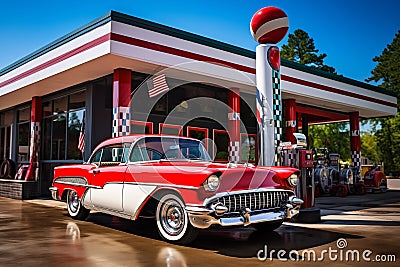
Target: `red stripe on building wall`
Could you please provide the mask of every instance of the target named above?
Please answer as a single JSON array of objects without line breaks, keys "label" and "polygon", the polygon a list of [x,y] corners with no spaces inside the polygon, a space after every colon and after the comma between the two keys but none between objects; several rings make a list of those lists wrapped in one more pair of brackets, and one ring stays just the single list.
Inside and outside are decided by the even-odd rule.
[{"label": "red stripe on building wall", "polygon": [[67,59],[78,54],[90,49],[107,41],[110,40],[110,34],[106,34],[83,45],[72,50],[52,59],[33,68],[9,79],[0,83],[0,88],[27,77],[38,72]]},{"label": "red stripe on building wall", "polygon": [[198,54],[183,50],[146,41],[135,38],[114,33],[111,33],[111,40],[127,44],[141,47],[162,52],[199,61],[208,62],[219,65],[228,66],[235,69],[246,72],[250,73],[255,74],[255,69],[253,68],[226,61]]},{"label": "red stripe on building wall", "polygon": [[300,79],[285,75],[281,75],[282,80],[302,85],[313,88],[315,88],[334,93],[342,95],[350,96],[350,97],[362,99],[367,101],[374,102],[384,105],[392,107],[397,107],[397,104],[374,98],[359,94],[347,91],[324,85],[319,84],[312,82]]}]

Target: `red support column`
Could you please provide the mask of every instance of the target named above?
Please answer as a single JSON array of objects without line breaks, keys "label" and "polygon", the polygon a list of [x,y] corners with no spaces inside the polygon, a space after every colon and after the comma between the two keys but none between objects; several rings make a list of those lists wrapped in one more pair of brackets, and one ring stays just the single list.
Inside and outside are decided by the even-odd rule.
[{"label": "red support column", "polygon": [[39,97],[32,97],[31,118],[31,122],[30,145],[30,162],[25,178],[27,180],[36,180],[38,176],[39,165],[40,139],[41,130],[42,110],[42,99]]},{"label": "red support column", "polygon": [[360,169],[361,165],[361,151],[360,130],[360,124],[359,113],[357,112],[354,112],[350,113],[350,131],[351,135],[350,139],[351,147],[351,157],[353,166],[359,169]]},{"label": "red support column", "polygon": [[293,134],[294,133],[296,132],[297,119],[296,110],[296,100],[294,99],[286,99],[284,103],[285,110],[286,130],[286,141],[291,141],[289,142],[295,143],[296,142],[295,138]]},{"label": "red support column", "polygon": [[228,94],[228,103],[229,107],[228,120],[228,132],[230,141],[228,150],[229,154],[229,161],[234,163],[238,163],[241,159],[240,154],[240,90],[236,88],[231,88]]},{"label": "red support column", "polygon": [[131,70],[125,69],[114,69],[113,95],[113,118],[112,137],[124,136],[130,134],[130,112],[131,90]]}]

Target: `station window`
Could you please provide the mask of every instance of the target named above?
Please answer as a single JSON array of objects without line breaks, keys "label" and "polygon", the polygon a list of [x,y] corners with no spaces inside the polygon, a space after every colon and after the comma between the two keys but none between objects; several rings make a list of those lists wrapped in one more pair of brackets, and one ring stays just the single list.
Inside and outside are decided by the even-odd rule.
[{"label": "station window", "polygon": [[13,127],[12,127],[14,120],[14,113],[13,111],[9,111],[0,114],[0,159],[11,158],[11,151],[12,133]]},{"label": "station window", "polygon": [[145,122],[141,121],[131,120],[131,133],[134,134],[152,134],[153,132],[153,123],[151,122]]},{"label": "station window", "polygon": [[203,128],[197,127],[188,126],[187,129],[187,136],[193,138],[197,139],[203,142],[208,152],[208,145],[209,147],[208,140],[209,136],[208,135],[208,130],[207,128]]},{"label": "station window", "polygon": [[159,126],[159,133],[161,134],[168,135],[172,135],[181,136],[182,134],[182,126],[177,125],[167,124],[160,123]]},{"label": "station window", "polygon": [[18,140],[18,162],[25,162],[29,160],[29,154],[30,132],[30,108],[28,107],[23,109],[18,110],[18,122],[17,126]]},{"label": "station window", "polygon": [[82,124],[85,114],[85,101],[86,95],[84,90],[76,93],[49,101],[43,103],[43,112],[44,116],[43,121],[43,135],[44,139],[43,146],[43,159],[48,160],[77,160],[82,159],[82,154],[78,147],[78,142]]},{"label": "station window", "polygon": [[213,154],[215,155],[215,161],[223,162],[227,162],[228,160],[229,155],[228,151],[229,141],[229,136],[226,130],[213,130],[213,138],[215,145],[215,150]]}]

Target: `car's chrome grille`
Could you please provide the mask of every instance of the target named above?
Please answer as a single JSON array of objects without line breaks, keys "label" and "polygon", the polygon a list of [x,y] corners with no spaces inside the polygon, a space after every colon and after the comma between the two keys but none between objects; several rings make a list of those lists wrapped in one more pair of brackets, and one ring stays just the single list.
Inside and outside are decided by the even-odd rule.
[{"label": "car's chrome grille", "polygon": [[253,211],[260,210],[278,208],[287,203],[289,195],[287,191],[268,191],[264,192],[258,192],[235,194],[231,194],[226,196],[220,197],[211,202],[214,203],[221,203],[228,208],[228,212],[239,212],[245,208],[248,208]]}]

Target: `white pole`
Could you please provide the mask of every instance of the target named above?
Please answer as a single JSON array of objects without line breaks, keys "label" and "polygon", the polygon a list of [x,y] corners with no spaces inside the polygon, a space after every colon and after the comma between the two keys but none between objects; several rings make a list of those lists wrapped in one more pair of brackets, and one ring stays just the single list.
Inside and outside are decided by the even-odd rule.
[{"label": "white pole", "polygon": [[273,99],[272,76],[273,69],[268,61],[268,52],[269,48],[276,45],[270,44],[259,44],[256,49],[256,75],[257,97],[257,117],[259,128],[260,152],[259,166],[271,166],[275,165],[275,138],[274,134],[275,132],[274,128]]}]

